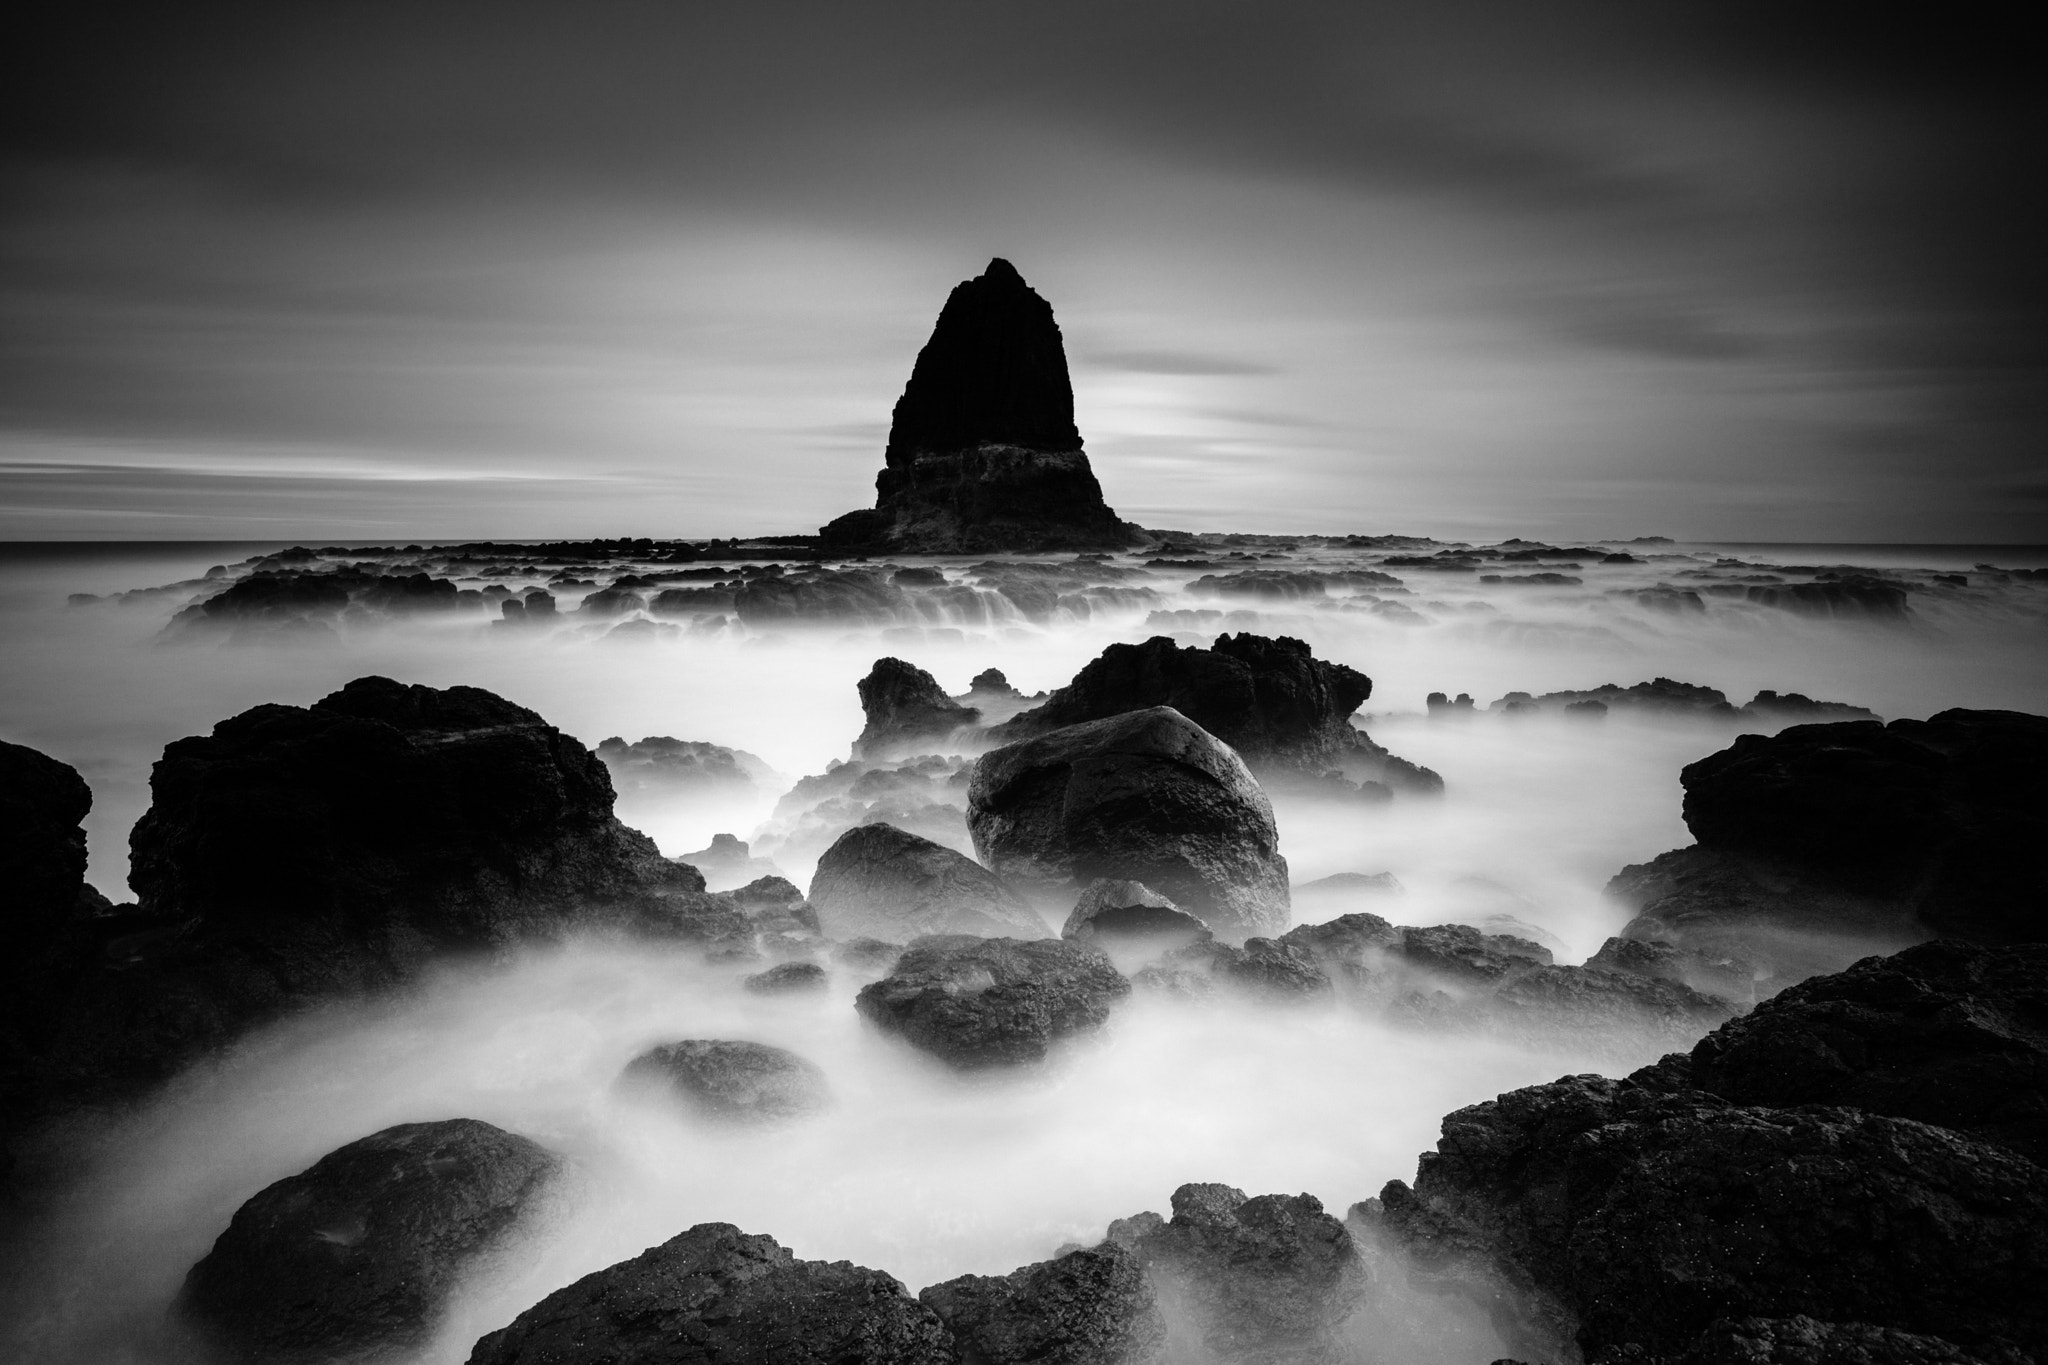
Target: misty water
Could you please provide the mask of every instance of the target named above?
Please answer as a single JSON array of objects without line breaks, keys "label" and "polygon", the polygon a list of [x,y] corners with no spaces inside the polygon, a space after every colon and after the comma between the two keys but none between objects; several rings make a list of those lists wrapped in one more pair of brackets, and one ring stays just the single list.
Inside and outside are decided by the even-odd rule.
[{"label": "misty water", "polygon": [[[1165,1205],[1181,1182],[1224,1181],[1253,1193],[1310,1191],[1336,1214],[1413,1170],[1446,1111],[1573,1071],[1623,1072],[1664,1052],[1670,1039],[1606,1039],[1596,1044],[1400,1030],[1336,1003],[1285,1008],[1134,996],[1103,1031],[1034,1068],[998,1075],[955,1073],[862,1025],[851,1006],[861,979],[841,970],[822,996],[757,997],[738,983],[760,964],[715,965],[675,946],[592,937],[443,969],[402,992],[302,1013],[249,1037],[137,1108],[79,1124],[66,1183],[8,1230],[3,1355],[56,1362],[159,1360],[165,1310],[180,1281],[247,1197],[341,1145],[391,1124],[469,1115],[530,1136],[568,1158],[543,1214],[469,1280],[423,1361],[461,1361],[472,1342],[551,1290],[706,1220],[771,1235],[803,1257],[870,1264],[917,1288],[964,1272],[999,1273],[1100,1237],[1109,1220]],[[126,832],[147,807],[149,767],[167,743],[261,702],[310,703],[362,674],[490,688],[594,747],[607,737],[705,740],[756,755],[788,783],[844,759],[863,722],[854,684],[883,654],[921,665],[954,693],[991,666],[1027,693],[1060,686],[1107,644],[1165,632],[1201,644],[1223,629],[1295,636],[1375,680],[1359,720],[1383,746],[1444,776],[1445,795],[1375,804],[1276,797],[1281,843],[1297,884],[1339,872],[1392,873],[1405,891],[1354,906],[1304,901],[1297,923],[1364,908],[1409,925],[1507,918],[1540,932],[1562,962],[1581,962],[1629,917],[1600,890],[1620,867],[1690,842],[1680,815],[1679,768],[1732,742],[1740,727],[1724,721],[1487,713],[1495,698],[1665,677],[1722,689],[1738,705],[1766,687],[1914,718],[1955,706],[2048,711],[2048,582],[1980,569],[2043,563],[2011,548],[1637,547],[1637,563],[1575,567],[1573,584],[1481,583],[1476,573],[1398,572],[1402,583],[1283,601],[1198,595],[1200,570],[1117,560],[1118,586],[1145,592],[1047,611],[1019,611],[993,588],[888,621],[771,624],[583,614],[565,587],[557,623],[510,630],[481,611],[345,621],[306,639],[166,638],[171,615],[211,590],[192,581],[263,546],[14,550],[0,561],[0,735],[72,763],[93,787],[90,881],[126,901]],[[686,1037],[743,1038],[791,1048],[826,1071],[835,1103],[817,1118],[772,1131],[719,1131],[613,1085],[626,1061],[652,1043]],[[618,813],[677,857],[726,832],[753,839],[799,887],[808,883],[816,850],[777,825],[778,785],[711,796],[627,790]],[[1638,594],[1657,585],[1735,583],[1785,566],[1848,563],[1908,589],[1902,619],[1818,616],[1713,594],[1681,612],[1647,605]],[[1487,1362],[1502,1346],[1480,1325],[1442,1324],[1428,1353],[1361,1338],[1360,1357]],[[1377,564],[1387,552],[1306,541],[1237,567],[1339,571]],[[1475,696],[1479,714],[1431,719],[1423,698],[1434,691]],[[979,560],[932,560],[954,583],[971,583]]]}]

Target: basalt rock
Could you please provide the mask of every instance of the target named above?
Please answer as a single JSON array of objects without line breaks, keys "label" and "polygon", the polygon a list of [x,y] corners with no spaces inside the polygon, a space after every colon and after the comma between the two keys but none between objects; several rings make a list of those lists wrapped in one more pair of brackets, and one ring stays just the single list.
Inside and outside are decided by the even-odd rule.
[{"label": "basalt rock", "polygon": [[948,696],[929,672],[889,656],[878,660],[857,686],[866,724],[853,749],[858,759],[887,760],[930,751],[980,721],[981,712]]},{"label": "basalt rock", "polygon": [[442,1306],[470,1262],[502,1241],[559,1167],[557,1158],[529,1140],[473,1119],[395,1126],[335,1150],[303,1172],[270,1185],[244,1203],[206,1256],[191,1269],[176,1303],[178,1318],[223,1359],[281,1364],[360,1358],[425,1343]]},{"label": "basalt rock", "polygon": [[941,933],[1043,937],[1048,931],[1043,919],[999,877],[958,852],[887,824],[875,822],[846,831],[821,857],[808,894],[824,931],[837,939],[864,935],[902,941],[919,935]]},{"label": "basalt rock", "polygon": [[830,1097],[823,1074],[814,1064],[785,1049],[747,1041],[697,1039],[656,1046],[632,1059],[620,1079],[632,1089],[669,1091],[699,1116],[720,1123],[767,1124],[803,1117],[826,1107]]},{"label": "basalt rock", "polygon": [[1133,1252],[1115,1242],[1105,1242],[1096,1248],[1079,1250],[999,1276],[964,1276],[924,1289],[918,1297],[943,1320],[954,1341],[960,1365],[1139,1365],[1157,1359],[1166,1331],[1151,1285]]},{"label": "basalt rock", "polygon": [[1037,708],[1021,713],[991,732],[993,739],[1011,741],[1045,734],[1058,728],[1153,707],[1170,706],[1237,751],[1254,772],[1267,777],[1314,777],[1334,770],[1356,779],[1416,792],[1440,792],[1443,783],[1434,773],[1394,757],[1350,724],[1350,717],[1371,694],[1371,679],[1344,665],[1316,659],[1303,641],[1244,633],[1218,636],[1209,649],[1183,647],[1167,636],[1155,636],[1138,645],[1112,644]]},{"label": "basalt rock", "polygon": [[1131,988],[1101,950],[1058,938],[1024,941],[941,934],[914,941],[884,978],[861,989],[855,1005],[864,1018],[957,1067],[974,1068],[1042,1060],[1057,1041],[1097,1029]]},{"label": "basalt rock", "polygon": [[1229,747],[1172,708],[1159,706],[1071,726],[994,750],[977,761],[969,791],[968,823],[979,858],[1013,884],[1071,895],[1097,878],[1138,880],[1192,913],[1217,933],[1236,936],[1285,926],[1289,888],[1270,803],[1245,764]]},{"label": "basalt rock", "polygon": [[1074,422],[1072,393],[1062,338],[1051,309],[1006,260],[994,259],[983,274],[954,288],[895,408],[875,508],[850,513],[820,529],[824,547],[837,552],[955,553],[1009,550],[1114,549],[1138,542],[1141,532],[1118,519],[1104,501]]},{"label": "basalt rock", "polygon": [[786,1365],[955,1365],[951,1344],[941,1320],[890,1275],[846,1262],[802,1261],[769,1237],[745,1234],[728,1223],[701,1224],[629,1260],[584,1277],[523,1312],[510,1325],[477,1341],[468,1365]]}]

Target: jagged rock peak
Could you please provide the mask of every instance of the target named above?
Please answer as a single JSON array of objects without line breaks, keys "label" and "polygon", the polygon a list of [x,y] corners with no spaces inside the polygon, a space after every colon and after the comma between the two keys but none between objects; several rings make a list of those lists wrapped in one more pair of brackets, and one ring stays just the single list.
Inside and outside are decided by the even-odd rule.
[{"label": "jagged rock peak", "polygon": [[1062,337],[1049,303],[1029,286],[1009,261],[995,257],[981,275],[954,287],[895,407],[886,455],[890,467],[906,465],[920,452],[957,450],[990,443],[1041,451],[1073,451],[1081,448]]}]

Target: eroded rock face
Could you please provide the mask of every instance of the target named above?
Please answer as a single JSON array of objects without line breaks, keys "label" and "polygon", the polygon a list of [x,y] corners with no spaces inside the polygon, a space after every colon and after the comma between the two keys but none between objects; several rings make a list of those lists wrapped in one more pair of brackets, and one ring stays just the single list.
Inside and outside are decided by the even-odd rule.
[{"label": "eroded rock face", "polygon": [[1105,1242],[1099,1247],[1077,1251],[1000,1276],[964,1276],[924,1289],[918,1297],[945,1322],[958,1352],[959,1365],[1139,1365],[1157,1359],[1166,1331],[1151,1287],[1134,1253],[1115,1242]]},{"label": "eroded rock face", "polygon": [[954,1365],[944,1324],[892,1276],[845,1262],[800,1261],[770,1237],[745,1234],[728,1223],[700,1224],[639,1256],[582,1278],[520,1314],[512,1324],[477,1341],[469,1365],[622,1365],[623,1361],[679,1365]]},{"label": "eroded rock face", "polygon": [[855,757],[871,760],[887,760],[925,752],[980,721],[980,712],[949,697],[930,673],[898,659],[889,656],[876,661],[869,673],[857,684],[866,724],[854,747]]},{"label": "eroded rock face", "polygon": [[620,1080],[629,1087],[667,1092],[700,1117],[719,1123],[771,1124],[807,1116],[829,1106],[830,1093],[822,1070],[793,1052],[765,1044],[731,1040],[686,1040],[652,1047],[629,1062]]},{"label": "eroded rock face", "polygon": [[1096,1030],[1131,988],[1102,951],[1059,938],[1024,941],[941,934],[914,941],[884,978],[861,989],[855,1005],[863,1017],[957,1067],[972,1068],[1040,1061],[1059,1040]]},{"label": "eroded rock face", "polygon": [[473,1119],[395,1126],[335,1150],[305,1171],[269,1186],[242,1205],[206,1257],[191,1268],[177,1302],[178,1318],[226,1359],[254,1362],[321,1362],[420,1344],[430,1334],[439,1311],[471,1261],[503,1240],[558,1168],[557,1158],[530,1140]]},{"label": "eroded rock face", "polygon": [[1159,1284],[1163,1301],[1178,1309],[1193,1326],[1198,1342],[1186,1343],[1171,1358],[1187,1358],[1203,1351],[1225,1361],[1336,1362],[1340,1357],[1339,1329],[1356,1307],[1365,1274],[1348,1230],[1311,1195],[1247,1197],[1242,1191],[1220,1184],[1187,1184],[1174,1191],[1170,1221],[1149,1213],[1111,1225],[1110,1240],[1128,1245]]},{"label": "eroded rock face", "polygon": [[874,823],[848,830],[821,856],[808,896],[826,933],[835,938],[870,936],[898,942],[924,934],[961,933],[1041,937],[1048,932],[1044,921],[1001,878],[958,852],[888,824]]},{"label": "eroded rock face", "polygon": [[1197,918],[1179,909],[1170,899],[1135,881],[1100,879],[1088,885],[1062,927],[1060,937],[1085,942],[1122,940],[1156,942],[1169,947],[1211,937],[1206,926]]},{"label": "eroded rock face", "polygon": [[1184,648],[1165,635],[1137,644],[1113,644],[1038,707],[1021,713],[991,732],[999,740],[1023,739],[1071,725],[1152,707],[1171,707],[1231,747],[1260,776],[1315,777],[1331,771],[1405,791],[1441,792],[1443,782],[1434,773],[1394,757],[1350,724],[1350,717],[1371,694],[1371,679],[1351,668],[1313,657],[1310,647],[1299,639],[1242,634],[1218,636],[1210,648]]},{"label": "eroded rock face", "polygon": [[969,791],[968,824],[980,859],[1012,883],[1071,895],[1097,878],[1138,880],[1188,910],[1219,934],[1238,936],[1285,927],[1289,888],[1270,803],[1240,758],[1224,744],[1171,708],[1161,706],[1071,726],[994,750],[977,761]]},{"label": "eroded rock face", "polygon": [[983,274],[954,288],[894,410],[884,468],[877,479],[877,507],[840,517],[819,532],[828,549],[935,553],[1121,547],[1138,538],[1106,505],[1074,424],[1072,393],[1061,334],[1049,306],[1004,259],[994,259]]}]

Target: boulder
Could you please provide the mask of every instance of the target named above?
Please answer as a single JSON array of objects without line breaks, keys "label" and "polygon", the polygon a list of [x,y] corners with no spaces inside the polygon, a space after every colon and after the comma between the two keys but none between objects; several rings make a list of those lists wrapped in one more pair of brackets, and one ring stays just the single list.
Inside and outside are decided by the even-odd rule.
[{"label": "boulder", "polygon": [[969,790],[968,826],[979,858],[1011,883],[1069,895],[1097,878],[1140,880],[1224,935],[1236,936],[1284,927],[1288,912],[1287,876],[1269,800],[1233,750],[1170,707],[1160,706],[1075,725],[993,750],[976,762]]},{"label": "boulder", "polygon": [[1074,423],[1072,393],[1062,337],[1049,304],[1026,284],[1010,262],[998,258],[978,277],[954,288],[895,408],[874,508],[850,513],[821,528],[820,538],[828,551],[943,553],[1068,548],[1120,548],[1142,538],[1107,507]]},{"label": "boulder", "polygon": [[824,991],[829,987],[829,976],[823,967],[815,963],[798,961],[783,963],[759,973],[748,975],[743,981],[744,988],[751,992],[770,995],[793,994],[809,994]]},{"label": "boulder", "polygon": [[1173,1193],[1170,1221],[1149,1213],[1111,1225],[1110,1239],[1128,1246],[1152,1275],[1170,1315],[1188,1323],[1197,1341],[1168,1343],[1169,1358],[1184,1359],[1206,1354],[1225,1361],[1333,1362],[1342,1358],[1338,1331],[1356,1307],[1365,1276],[1349,1232],[1312,1195],[1247,1197],[1242,1191],[1220,1184],[1185,1184]]},{"label": "boulder", "polygon": [[754,1042],[723,1040],[688,1040],[655,1046],[631,1060],[620,1078],[631,1089],[664,1091],[681,1099],[691,1111],[704,1118],[725,1123],[768,1124],[806,1116],[827,1107],[831,1099],[823,1074],[814,1064],[784,1049]]},{"label": "boulder", "polygon": [[1298,639],[1243,634],[1218,636],[1209,649],[1185,647],[1162,635],[1138,644],[1112,644],[1041,705],[1017,715],[990,733],[998,740],[1017,741],[1068,726],[1154,707],[1171,707],[1231,747],[1261,777],[1313,778],[1331,772],[1416,792],[1441,792],[1442,782],[1434,773],[1393,757],[1352,726],[1349,718],[1371,694],[1371,680],[1350,667],[1314,658],[1310,647]]},{"label": "boulder", "polygon": [[1097,879],[1085,889],[1061,929],[1061,937],[1086,942],[1126,940],[1154,942],[1173,947],[1211,936],[1205,925],[1141,883],[1125,880]]},{"label": "boulder", "polygon": [[190,1270],[176,1302],[177,1317],[222,1359],[249,1362],[322,1362],[418,1347],[430,1336],[441,1308],[475,1258],[501,1244],[559,1167],[558,1159],[532,1141],[473,1119],[399,1125],[341,1147],[302,1172],[266,1187],[241,1206],[207,1255]]},{"label": "boulder", "polygon": [[1134,985],[1200,998],[1210,996],[1218,987],[1271,1000],[1296,1002],[1324,997],[1332,990],[1332,983],[1312,953],[1296,944],[1253,936],[1239,947],[1204,939],[1168,953],[1162,959],[1136,973]]},{"label": "boulder", "polygon": [[959,732],[980,722],[980,712],[949,697],[929,672],[889,656],[876,661],[869,673],[857,684],[866,725],[854,746],[854,758],[876,760],[899,758],[940,747]]},{"label": "boulder", "polygon": [[939,1318],[890,1275],[848,1263],[799,1260],[769,1237],[745,1234],[728,1223],[701,1224],[629,1260],[584,1277],[521,1313],[510,1325],[477,1341],[468,1365],[757,1365],[955,1365],[947,1334]]},{"label": "boulder", "polygon": [[943,1320],[957,1349],[959,1365],[1135,1365],[1155,1359],[1166,1333],[1152,1287],[1133,1252],[1115,1242],[1106,1242],[1096,1248],[1079,1250],[999,1276],[964,1276],[924,1289],[918,1297]]},{"label": "boulder", "polygon": [[1707,953],[1669,943],[1615,936],[1606,940],[1601,947],[1585,964],[1586,968],[1669,981],[1745,1006],[1755,1002],[1756,965],[1746,957]]},{"label": "boulder", "polygon": [[870,936],[902,941],[922,934],[957,933],[1043,937],[1048,928],[1036,912],[998,876],[958,852],[888,824],[874,823],[847,830],[820,858],[808,895],[825,933],[834,938]]},{"label": "boulder", "polygon": [[1131,988],[1100,950],[1064,939],[983,939],[960,935],[938,935],[915,940],[884,978],[863,988],[855,1001],[860,1015],[956,1067],[973,1068],[1039,1061],[1062,1039],[1092,1031],[1105,1022],[1112,1008]]}]

